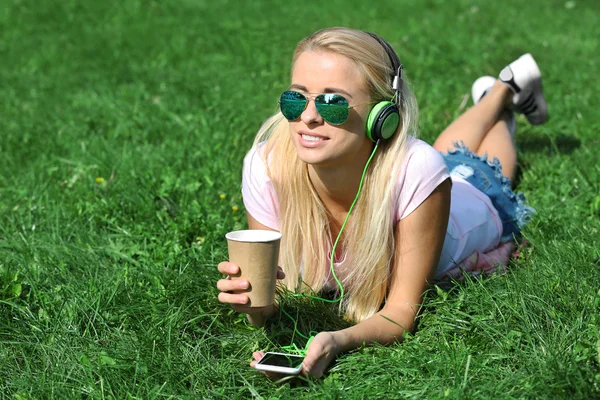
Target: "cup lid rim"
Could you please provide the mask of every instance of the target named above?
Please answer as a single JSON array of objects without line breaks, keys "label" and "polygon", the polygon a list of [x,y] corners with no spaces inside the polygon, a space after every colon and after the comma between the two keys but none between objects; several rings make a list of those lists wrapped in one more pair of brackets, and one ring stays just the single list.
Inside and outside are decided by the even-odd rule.
[{"label": "cup lid rim", "polygon": [[240,230],[236,231],[228,232],[225,236],[227,240],[242,242],[253,242],[251,243],[269,242],[281,239],[282,235],[280,232],[268,230]]}]

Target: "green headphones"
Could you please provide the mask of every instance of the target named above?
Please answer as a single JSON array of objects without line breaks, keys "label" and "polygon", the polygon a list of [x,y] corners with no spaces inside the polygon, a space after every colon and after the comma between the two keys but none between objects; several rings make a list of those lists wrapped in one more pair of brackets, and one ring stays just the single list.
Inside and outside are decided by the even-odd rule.
[{"label": "green headphones", "polygon": [[402,65],[397,55],[392,48],[386,41],[375,34],[366,32],[368,34],[379,42],[384,48],[390,59],[394,73],[391,86],[395,92],[394,96],[391,101],[383,101],[376,104],[371,111],[366,122],[366,134],[368,138],[374,142],[388,139],[393,136],[399,125],[400,121],[400,117],[401,93],[403,81],[402,76]]}]

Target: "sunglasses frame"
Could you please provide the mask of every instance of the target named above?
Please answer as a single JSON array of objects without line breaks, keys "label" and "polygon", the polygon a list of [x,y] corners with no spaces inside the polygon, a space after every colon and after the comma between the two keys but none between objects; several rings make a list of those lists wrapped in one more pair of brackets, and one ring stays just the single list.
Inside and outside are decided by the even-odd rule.
[{"label": "sunglasses frame", "polygon": [[[288,92],[297,93],[303,96],[306,101],[303,109],[299,116],[295,119],[291,120],[288,119],[288,121],[295,121],[299,119],[308,106],[309,100],[311,100],[315,103],[315,107],[318,113],[324,121],[331,125],[338,126],[343,124],[348,120],[349,112],[345,120],[339,123],[333,123],[326,120],[319,110],[317,106],[316,98],[323,95],[336,95],[341,97],[349,104],[348,99],[344,96],[338,93],[305,93],[300,91],[294,90],[285,90],[280,96],[278,101],[281,110],[281,97],[284,93]],[[370,104],[374,104],[378,102],[369,102],[367,103],[356,104],[354,105],[348,105],[346,109],[350,110],[360,106]],[[327,104],[320,104],[327,106]]]}]

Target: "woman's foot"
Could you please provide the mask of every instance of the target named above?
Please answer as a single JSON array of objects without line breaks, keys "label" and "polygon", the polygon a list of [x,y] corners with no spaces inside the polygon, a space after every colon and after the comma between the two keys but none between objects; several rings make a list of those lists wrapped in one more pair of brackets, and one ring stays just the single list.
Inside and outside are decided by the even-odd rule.
[{"label": "woman's foot", "polygon": [[[485,95],[491,90],[495,83],[496,83],[497,79],[491,76],[482,76],[475,81],[472,86],[472,96],[474,104],[478,104]],[[508,129],[513,139],[516,131],[516,121],[514,113],[511,109],[505,109],[499,117],[506,122]]]},{"label": "woman's foot", "polygon": [[513,103],[515,111],[524,114],[530,123],[534,125],[544,124],[548,117],[547,105],[543,93],[541,79],[541,74],[537,64],[531,54],[527,53],[511,63],[501,71],[499,77],[500,81],[512,90],[513,94]]}]

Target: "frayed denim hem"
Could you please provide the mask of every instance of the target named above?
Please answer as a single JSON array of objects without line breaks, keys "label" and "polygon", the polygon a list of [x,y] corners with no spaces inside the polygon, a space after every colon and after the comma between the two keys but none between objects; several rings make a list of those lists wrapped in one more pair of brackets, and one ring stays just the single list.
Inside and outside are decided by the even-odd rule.
[{"label": "frayed denim hem", "polygon": [[[448,151],[448,155],[460,154],[467,157],[484,162],[493,170],[494,177],[500,184],[502,192],[510,203],[514,206],[514,210],[502,210],[509,216],[508,220],[503,219],[503,228],[505,228],[501,239],[504,243],[515,239],[515,232],[511,232],[512,229],[506,229],[506,224],[515,224],[519,231],[530,222],[536,212],[536,210],[527,204],[526,198],[522,192],[515,193],[511,187],[511,180],[502,174],[502,167],[497,157],[490,160],[487,154],[480,156],[474,153],[465,145],[463,141],[458,142],[452,142],[455,148]],[[498,207],[497,202],[492,198],[495,207]]]}]

